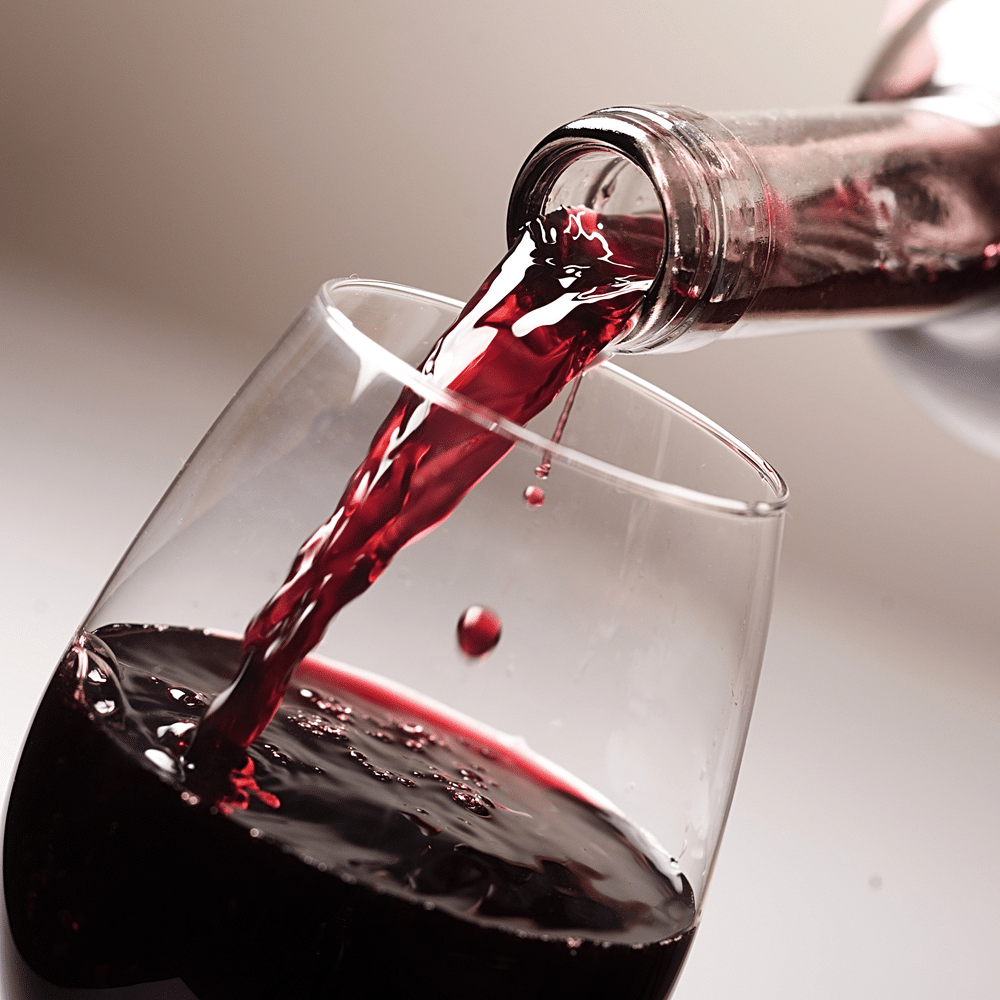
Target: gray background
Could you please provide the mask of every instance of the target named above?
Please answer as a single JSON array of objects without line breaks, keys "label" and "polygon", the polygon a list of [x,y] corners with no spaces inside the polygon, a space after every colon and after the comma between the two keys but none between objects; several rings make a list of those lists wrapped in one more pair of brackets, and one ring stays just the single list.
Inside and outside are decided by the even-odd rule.
[{"label": "gray background", "polygon": [[[3,691],[0,769],[6,776],[51,665],[128,542],[212,418],[323,280],[357,272],[466,298],[501,254],[507,192],[523,156],[552,127],[602,105],[659,100],[708,110],[833,103],[849,95],[875,48],[882,7],[876,0],[737,2],[427,2],[168,2],[0,0],[0,581]],[[982,998],[996,996],[995,929],[1000,919],[997,598],[1000,575],[995,526],[1000,466],[948,437],[908,401],[863,333],[843,332],[713,346],[690,355],[637,360],[634,368],[707,413],[756,448],[783,473],[793,489],[773,630],[741,784],[699,936],[677,998],[719,998]]]}]

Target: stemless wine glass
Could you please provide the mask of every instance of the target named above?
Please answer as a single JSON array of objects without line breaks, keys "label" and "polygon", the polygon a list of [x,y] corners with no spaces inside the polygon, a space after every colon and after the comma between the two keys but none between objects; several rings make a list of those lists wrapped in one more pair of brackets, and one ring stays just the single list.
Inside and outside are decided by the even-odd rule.
[{"label": "stemless wine glass", "polygon": [[[740,766],[768,625],[787,489],[772,468],[729,434],[679,401],[607,362],[587,372],[545,411],[523,429],[430,382],[415,369],[461,307],[442,297],[377,281],[328,282],[223,413],[140,532],[82,625],[35,718],[11,793],[4,846],[6,989],[11,996],[65,996],[67,990],[121,988],[120,996],[374,996],[392,993],[397,962],[412,995],[497,997],[557,995],[578,968],[587,972],[572,996],[663,997],[669,992],[699,914]],[[170,756],[148,740],[172,738],[169,725],[146,733],[130,717],[119,663],[127,654],[192,711],[229,680],[224,671],[171,679],[172,662],[134,653],[137,645],[176,635],[227,648],[281,582],[297,547],[329,513],[403,387],[512,443],[512,449],[439,527],[400,552],[379,580],[335,618],[317,651],[352,691],[388,691],[381,717],[348,710],[341,694],[324,692],[322,665],[293,683],[301,725],[326,734],[349,723],[388,744],[409,732],[413,750],[439,752],[436,764],[382,772],[331,737],[328,748],[403,790],[430,777],[459,804],[475,797],[489,806],[438,825],[419,807],[405,816],[432,849],[464,822],[470,837],[449,840],[449,888],[410,872],[396,883],[370,810],[345,835],[361,859],[324,859],[324,823],[306,815],[314,849],[282,842],[284,811],[308,777],[269,728],[251,752],[285,767],[292,792],[271,795],[261,773],[242,773],[244,801],[212,804],[184,789]],[[478,861],[472,876],[451,862],[473,857],[475,825],[516,842],[516,823],[535,810],[505,804],[505,783],[515,770],[600,831],[518,861]],[[582,894],[555,916],[550,902],[499,911],[484,898],[462,911],[451,897],[485,865],[492,868],[490,895],[521,899],[543,874],[553,872],[555,898],[576,892],[558,880],[578,879]],[[217,970],[190,972],[177,926],[191,922]],[[239,899],[221,871],[232,862],[251,889]],[[393,909],[364,924],[365,894]],[[543,805],[545,832],[559,842],[558,813]],[[438,737],[414,720],[413,705],[440,727]],[[280,900],[262,888],[274,867]],[[660,885],[655,905],[638,877]]]}]

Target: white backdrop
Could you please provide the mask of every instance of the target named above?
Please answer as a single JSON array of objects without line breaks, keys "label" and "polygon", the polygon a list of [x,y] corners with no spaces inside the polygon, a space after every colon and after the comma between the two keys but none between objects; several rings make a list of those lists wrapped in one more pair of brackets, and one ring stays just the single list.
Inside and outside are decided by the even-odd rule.
[{"label": "white backdrop", "polygon": [[[536,140],[559,123],[603,105],[658,99],[707,109],[831,103],[849,94],[874,49],[881,6],[874,0],[844,0],[836,4],[704,2],[452,2],[359,4],[257,0],[136,4],[121,0],[0,0],[0,449],[5,475],[0,500],[0,620],[5,638],[0,771],[9,773],[32,708],[61,649],[138,526],[226,399],[324,278],[359,273],[466,297],[502,252],[506,194],[519,164]],[[690,355],[636,360],[633,367],[706,412],[755,447],[785,475],[793,492],[774,626],[736,807],[679,998],[991,998],[997,991],[991,946],[1000,915],[997,614],[1000,573],[994,506],[1000,491],[1000,466],[945,436],[904,397],[865,335],[849,332],[714,346]]]}]

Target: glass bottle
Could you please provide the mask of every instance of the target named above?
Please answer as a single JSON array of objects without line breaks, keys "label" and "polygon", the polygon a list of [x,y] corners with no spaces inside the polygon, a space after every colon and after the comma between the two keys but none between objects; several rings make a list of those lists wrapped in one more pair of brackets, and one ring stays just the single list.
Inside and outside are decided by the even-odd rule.
[{"label": "glass bottle", "polygon": [[513,186],[508,215],[508,234],[512,239],[526,221],[559,206],[584,205],[609,214],[663,217],[663,250],[657,274],[637,324],[616,348],[623,352],[687,350],[717,338],[831,326],[890,330],[923,328],[990,313],[1000,296],[1000,63],[994,44],[1000,33],[1000,5],[993,0],[929,0],[890,38],[854,103],[828,110],[705,114],[675,106],[616,107],[588,114],[548,134],[529,156]]}]

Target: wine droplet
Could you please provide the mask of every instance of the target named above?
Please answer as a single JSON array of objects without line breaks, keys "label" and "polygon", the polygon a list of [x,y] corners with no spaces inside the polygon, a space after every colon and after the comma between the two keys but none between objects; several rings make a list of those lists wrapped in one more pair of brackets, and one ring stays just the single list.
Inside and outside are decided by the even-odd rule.
[{"label": "wine droplet", "polygon": [[531,486],[527,487],[524,491],[524,499],[527,505],[534,508],[542,506],[545,500],[545,493],[543,489],[537,486]]},{"label": "wine droplet", "polygon": [[483,607],[474,605],[465,610],[458,621],[457,630],[458,643],[465,654],[471,657],[481,657],[493,649],[499,641],[502,624],[500,619],[495,613]]}]

